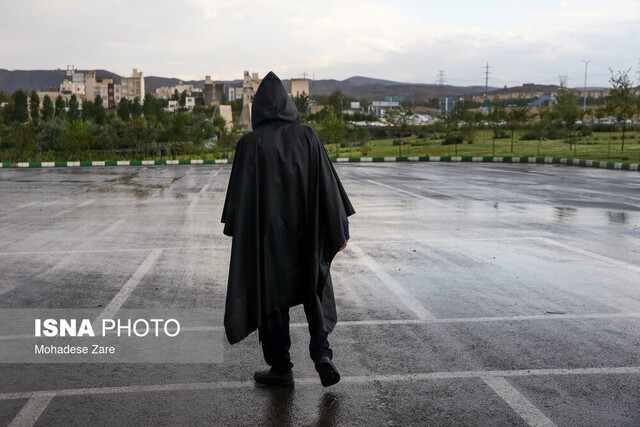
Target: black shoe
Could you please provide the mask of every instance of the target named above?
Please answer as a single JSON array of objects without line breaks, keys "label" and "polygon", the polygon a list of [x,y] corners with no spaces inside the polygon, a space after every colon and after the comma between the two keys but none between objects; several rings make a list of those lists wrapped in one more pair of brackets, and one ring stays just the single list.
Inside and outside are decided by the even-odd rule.
[{"label": "black shoe", "polygon": [[254,380],[259,384],[264,385],[286,387],[292,387],[294,384],[294,380],[292,370],[282,372],[278,371],[274,371],[273,369],[267,369],[269,370],[254,372]]},{"label": "black shoe", "polygon": [[315,361],[315,369],[319,374],[321,382],[324,387],[328,387],[335,384],[339,382],[340,378],[340,375],[329,357],[322,357]]}]

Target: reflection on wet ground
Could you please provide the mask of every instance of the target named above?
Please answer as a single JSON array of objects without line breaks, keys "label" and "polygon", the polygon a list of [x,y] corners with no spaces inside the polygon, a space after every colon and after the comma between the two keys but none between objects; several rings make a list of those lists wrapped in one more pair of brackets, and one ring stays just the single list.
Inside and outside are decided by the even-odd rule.
[{"label": "reflection on wet ground", "polygon": [[615,212],[607,211],[607,216],[609,220],[610,223],[615,224],[627,224],[627,214],[624,212]]},{"label": "reflection on wet ground", "polygon": [[563,222],[567,222],[575,218],[577,210],[578,209],[566,207],[555,207],[555,214],[557,221],[563,223]]}]

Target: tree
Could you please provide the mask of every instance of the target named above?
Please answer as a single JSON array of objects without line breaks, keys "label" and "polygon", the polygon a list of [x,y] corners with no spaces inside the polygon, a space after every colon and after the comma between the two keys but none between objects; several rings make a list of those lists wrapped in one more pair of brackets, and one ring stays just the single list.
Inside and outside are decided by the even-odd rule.
[{"label": "tree", "polygon": [[13,119],[15,122],[22,123],[27,122],[29,118],[28,105],[27,97],[25,92],[20,89],[13,93]]},{"label": "tree", "polygon": [[70,121],[78,120],[79,116],[79,103],[76,95],[75,93],[71,95],[69,103],[69,112],[68,117]]},{"label": "tree", "polygon": [[303,92],[293,97],[293,100],[297,110],[301,113],[307,114],[305,113],[307,113],[309,109],[310,99],[308,95],[304,92]]},{"label": "tree", "polygon": [[529,120],[529,108],[525,106],[526,107],[515,107],[510,110],[507,114],[507,126],[510,131],[511,129],[511,152],[513,152],[514,144],[514,132],[517,127]]},{"label": "tree", "polygon": [[534,129],[538,136],[538,155],[541,156],[541,147],[542,141],[545,137],[545,135],[549,135],[551,131],[551,127],[553,122],[557,117],[554,111],[548,107],[539,107],[538,111],[539,121],[534,125]]},{"label": "tree", "polygon": [[65,120],[58,118],[52,118],[44,120],[40,126],[40,130],[39,134],[41,142],[41,149],[47,151],[57,151],[61,150],[64,144],[64,136],[68,128],[68,124]]},{"label": "tree", "polygon": [[89,100],[85,100],[83,103],[82,115],[82,119],[86,121],[94,120],[95,118],[95,105],[93,101]]},{"label": "tree", "polygon": [[119,118],[123,121],[128,121],[130,118],[130,104],[127,98],[123,97],[122,97],[119,102],[117,108],[117,113]]},{"label": "tree", "polygon": [[329,112],[322,118],[321,123],[323,128],[321,133],[324,138],[331,143],[335,145],[336,157],[340,156],[339,155],[339,149],[338,145],[341,138],[343,137],[346,127],[345,123],[341,116],[339,118],[333,110],[329,110]]},{"label": "tree", "polygon": [[403,139],[406,131],[408,130],[411,123],[415,115],[412,111],[410,107],[405,108],[401,108],[396,110],[391,109],[386,111],[385,115],[387,119],[399,132],[400,137],[399,146],[399,155],[402,156],[402,144],[404,143]]},{"label": "tree", "polygon": [[226,121],[222,116],[218,115],[213,118],[212,123],[215,128],[221,133],[225,131],[226,129]]},{"label": "tree", "polygon": [[495,156],[495,146],[497,133],[499,132],[499,127],[506,115],[504,110],[500,107],[500,103],[497,101],[491,105],[488,115],[489,124],[493,127],[492,147],[492,156]]},{"label": "tree", "polygon": [[60,95],[59,94],[55,101],[55,116],[59,118],[64,118],[65,114],[66,104],[64,98]]},{"label": "tree", "polygon": [[43,99],[42,117],[42,121],[47,121],[53,118],[55,112],[54,109],[53,101],[51,99],[49,95],[45,95]]},{"label": "tree", "polygon": [[237,135],[235,129],[230,132],[223,130],[219,137],[219,145],[224,148],[225,152],[225,158],[229,158],[229,152],[233,150],[234,146],[237,142]]},{"label": "tree", "polygon": [[103,99],[100,95],[96,95],[94,102],[93,110],[95,122],[98,124],[102,124],[105,120],[106,114],[103,103]]},{"label": "tree", "polygon": [[130,106],[130,110],[132,118],[135,119],[139,117],[142,113],[142,109],[140,104],[140,100],[137,96],[131,103]]},{"label": "tree", "polygon": [[10,132],[10,139],[12,142],[14,147],[17,147],[20,153],[20,160],[22,163],[25,159],[25,155],[28,155],[37,145],[37,136],[35,133],[35,127],[30,123],[25,123],[16,121],[12,125]]},{"label": "tree", "polygon": [[632,119],[638,109],[633,100],[634,91],[632,82],[629,76],[630,69],[625,71],[618,71],[617,74],[610,68],[611,76],[609,80],[611,87],[607,100],[607,109],[610,114],[616,117],[617,122],[622,124],[622,134],[621,151],[624,151],[625,133],[626,124],[627,120]]},{"label": "tree", "polygon": [[344,102],[346,98],[344,94],[341,89],[335,89],[329,96],[327,100],[328,104],[336,111],[341,112],[344,108]]},{"label": "tree", "polygon": [[373,105],[372,104],[371,102],[368,98],[364,97],[366,98],[362,98],[358,101],[360,102],[360,106],[363,110],[365,112],[368,110],[369,106]]},{"label": "tree", "polygon": [[63,148],[67,151],[71,158],[78,158],[82,152],[88,148],[94,139],[94,136],[91,131],[91,124],[80,120],[77,120],[70,122],[68,129],[65,133],[63,139]]},{"label": "tree", "polygon": [[573,138],[573,132],[576,122],[583,117],[583,113],[577,98],[572,91],[568,90],[566,86],[566,80],[561,79],[560,84],[560,88],[555,97],[556,102],[553,108],[554,111],[563,122],[565,127],[569,132],[569,149],[571,149]]},{"label": "tree", "polygon": [[39,96],[35,90],[31,90],[29,98],[29,108],[31,119],[34,124],[38,124],[40,117],[40,100]]}]

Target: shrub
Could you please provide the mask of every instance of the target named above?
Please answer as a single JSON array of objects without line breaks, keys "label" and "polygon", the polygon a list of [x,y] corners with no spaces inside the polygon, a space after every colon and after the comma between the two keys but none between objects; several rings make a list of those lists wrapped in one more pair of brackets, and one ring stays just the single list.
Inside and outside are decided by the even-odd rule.
[{"label": "shrub", "polygon": [[462,136],[458,135],[451,134],[447,135],[442,143],[442,145],[460,144],[464,141],[463,140]]},{"label": "shrub", "polygon": [[587,127],[581,127],[578,131],[578,135],[583,136],[590,136],[592,135],[592,131],[591,128]]},{"label": "shrub", "polygon": [[500,129],[498,130],[494,130],[493,138],[496,139],[510,138],[509,137],[509,136],[504,130]]},{"label": "shrub", "polygon": [[540,140],[539,139],[539,135],[535,133],[529,132],[526,133],[520,136],[519,140],[526,141]]}]

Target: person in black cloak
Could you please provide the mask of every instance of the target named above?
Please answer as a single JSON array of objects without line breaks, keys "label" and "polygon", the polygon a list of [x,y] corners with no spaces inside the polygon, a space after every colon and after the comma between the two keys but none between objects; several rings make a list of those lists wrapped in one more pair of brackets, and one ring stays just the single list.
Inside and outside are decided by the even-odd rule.
[{"label": "person in black cloak", "polygon": [[232,345],[258,329],[265,360],[271,369],[255,373],[254,378],[258,384],[292,386],[294,382],[290,357],[289,308],[303,303],[309,327],[310,338],[310,355],[325,387],[337,383],[341,377],[332,361],[333,354],[327,338],[337,322],[336,307],[329,267],[335,255],[345,247],[349,238],[348,217],[355,212],[322,143],[313,129],[300,123],[298,111],[279,79],[273,72],[269,72],[259,86],[252,104],[252,131],[241,138],[237,145],[222,215],[224,234],[233,237],[226,300],[224,323],[227,338]]}]

